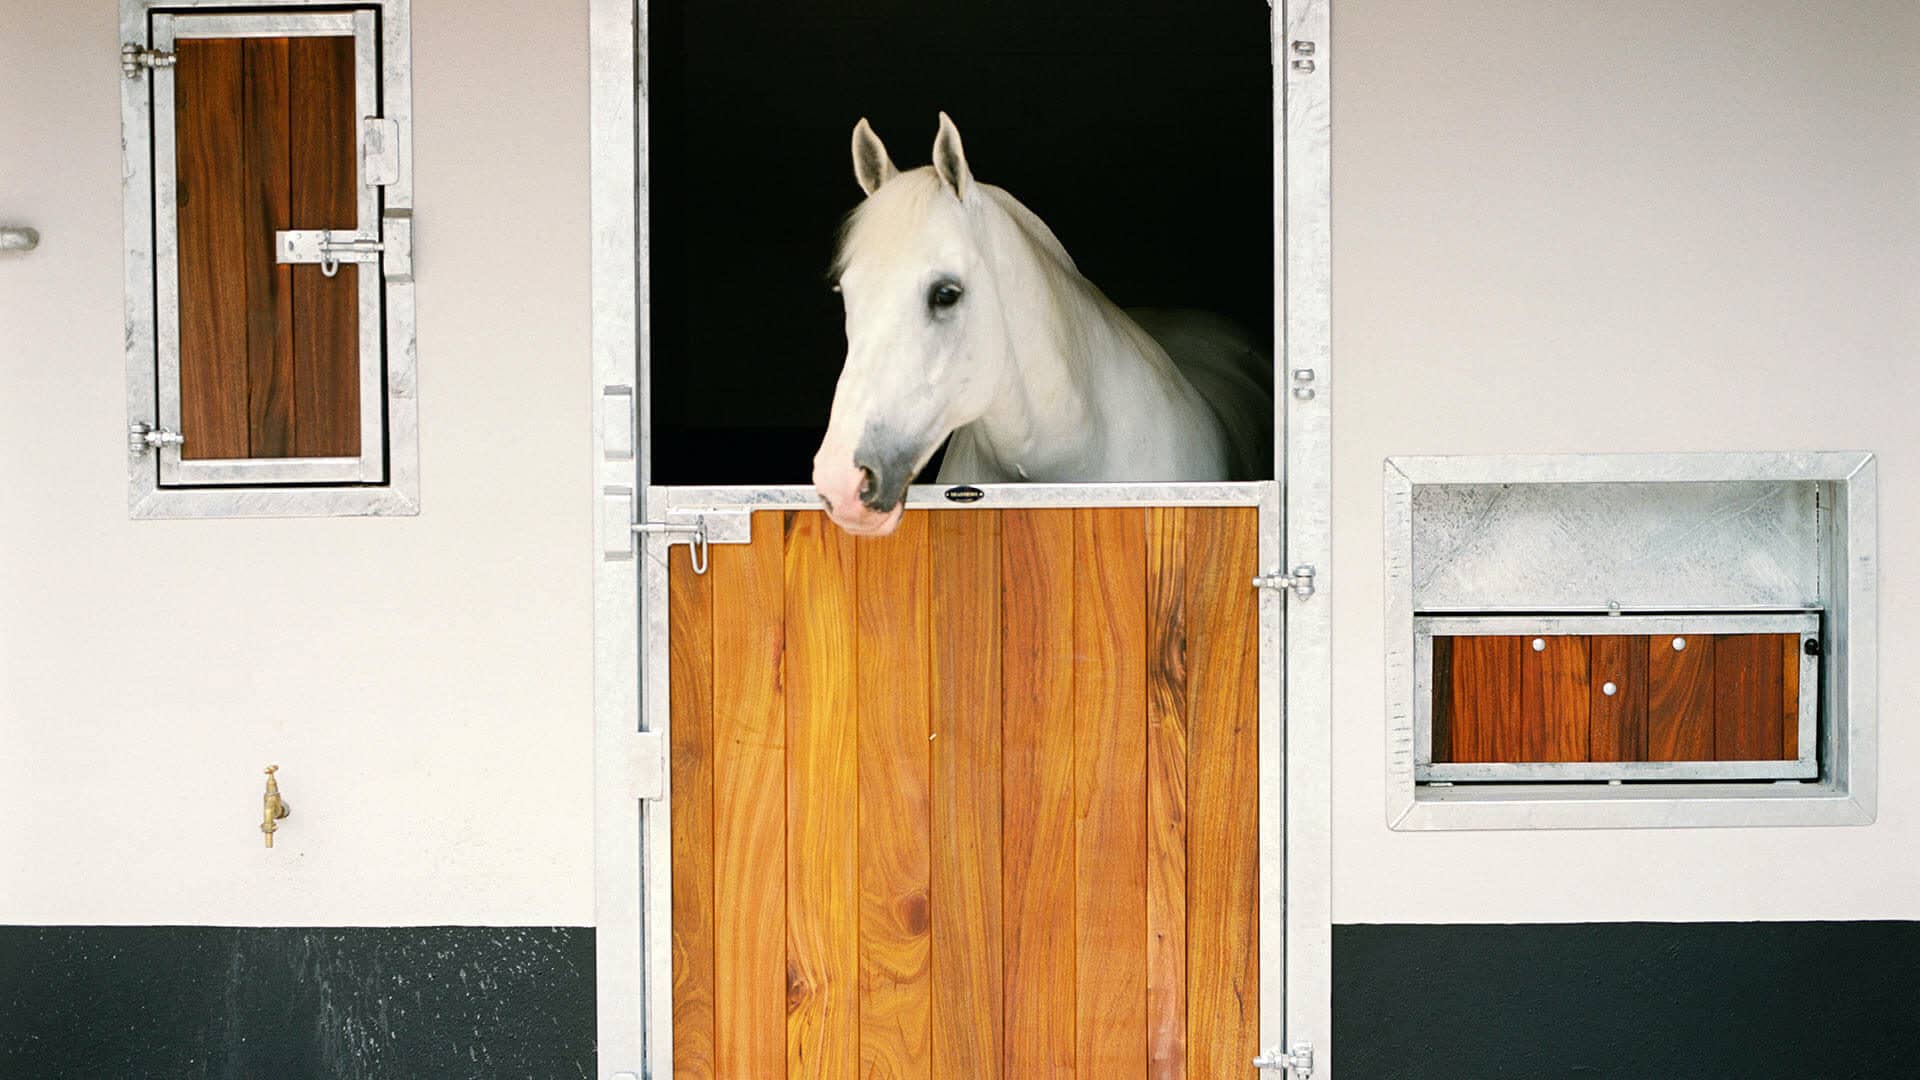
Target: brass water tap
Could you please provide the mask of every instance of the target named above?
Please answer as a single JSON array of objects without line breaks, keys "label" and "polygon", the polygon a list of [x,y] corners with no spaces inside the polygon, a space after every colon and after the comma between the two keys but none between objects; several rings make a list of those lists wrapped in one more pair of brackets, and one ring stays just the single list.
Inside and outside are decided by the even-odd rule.
[{"label": "brass water tap", "polygon": [[270,765],[265,768],[266,778],[266,786],[263,802],[263,822],[260,828],[265,835],[265,846],[271,849],[278,820],[290,816],[290,805],[282,799],[274,774],[277,770],[277,765]]}]

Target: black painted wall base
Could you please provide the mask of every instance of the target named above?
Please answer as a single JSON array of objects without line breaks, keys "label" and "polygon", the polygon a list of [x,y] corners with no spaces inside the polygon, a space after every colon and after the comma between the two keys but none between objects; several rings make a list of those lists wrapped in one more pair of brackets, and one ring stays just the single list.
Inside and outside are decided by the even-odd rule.
[{"label": "black painted wall base", "polygon": [[[1334,932],[1334,1036],[1341,1080],[1920,1080],[1920,922],[1880,923],[1592,924],[1520,926],[1345,925]],[[591,928],[414,928],[0,927],[0,1080],[163,1078],[254,1080],[522,1077],[550,1080],[594,1076],[594,954]]]},{"label": "black painted wall base", "polygon": [[1333,928],[1334,1039],[1341,1080],[1612,1080],[1913,1080],[1920,1077],[1920,922],[1581,924],[1518,926],[1341,925]]},{"label": "black painted wall base", "polygon": [[0,1078],[7,1080],[146,1080],[372,1080],[487,1077],[590,1078],[595,1075],[594,941],[592,928],[411,928],[0,927]]}]

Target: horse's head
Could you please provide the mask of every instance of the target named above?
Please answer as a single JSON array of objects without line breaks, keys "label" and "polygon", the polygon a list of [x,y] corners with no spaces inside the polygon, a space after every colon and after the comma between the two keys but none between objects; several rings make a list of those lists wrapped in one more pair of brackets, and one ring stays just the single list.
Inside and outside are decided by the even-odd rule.
[{"label": "horse's head", "polygon": [[836,389],[828,429],[814,460],[813,482],[834,521],[851,533],[889,534],[899,521],[909,483],[950,433],[984,415],[1008,363],[1005,332],[991,321],[999,307],[992,278],[984,271],[982,193],[970,174],[957,129],[943,112],[933,150],[933,165],[900,173],[864,118],[854,128],[852,148],[855,175],[867,198],[849,219],[835,265],[838,291],[843,295],[848,352]]}]

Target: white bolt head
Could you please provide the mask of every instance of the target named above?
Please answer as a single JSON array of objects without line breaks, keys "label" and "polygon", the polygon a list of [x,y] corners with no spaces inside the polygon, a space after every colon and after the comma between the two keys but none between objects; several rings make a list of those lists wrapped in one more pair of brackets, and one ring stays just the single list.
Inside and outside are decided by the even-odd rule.
[{"label": "white bolt head", "polygon": [[1547,646],[1544,638],[1534,638],[1532,641],[1532,649],[1537,652],[1543,652]]},{"label": "white bolt head", "polygon": [[1618,689],[1615,683],[1609,681],[1604,684],[1602,688],[1603,695],[1612,696],[1617,695]]},{"label": "white bolt head", "polygon": [[1681,651],[1685,649],[1687,645],[1685,637],[1675,637],[1672,641],[1672,648],[1676,651]]}]

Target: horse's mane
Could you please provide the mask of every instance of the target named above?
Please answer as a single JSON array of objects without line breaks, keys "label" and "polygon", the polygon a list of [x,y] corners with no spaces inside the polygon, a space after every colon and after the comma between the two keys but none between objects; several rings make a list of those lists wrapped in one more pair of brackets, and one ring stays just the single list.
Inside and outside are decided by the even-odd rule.
[{"label": "horse's mane", "polygon": [[[936,198],[948,197],[946,187],[930,165],[897,174],[870,197],[858,204],[843,220],[829,274],[836,279],[843,273],[855,250],[883,249],[908,240],[934,207]],[[1070,279],[1079,277],[1074,260],[1043,220],[1008,192],[998,186],[976,182],[977,186],[1040,253],[1057,266],[1046,267]]]}]

